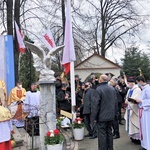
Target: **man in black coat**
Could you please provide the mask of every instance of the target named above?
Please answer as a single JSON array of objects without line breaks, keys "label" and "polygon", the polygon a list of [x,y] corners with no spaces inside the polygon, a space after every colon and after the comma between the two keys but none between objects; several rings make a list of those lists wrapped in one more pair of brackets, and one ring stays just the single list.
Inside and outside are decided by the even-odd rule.
[{"label": "man in black coat", "polygon": [[56,91],[56,96],[61,90],[62,83],[61,80],[60,75],[56,75],[55,77],[56,79],[55,83]]},{"label": "man in black coat", "polygon": [[71,95],[69,94],[71,93],[66,90],[67,86],[66,84],[62,84],[62,85],[61,89],[57,95],[57,99],[59,103],[60,109],[63,110],[70,112],[71,112],[71,96],[70,98]]},{"label": "man in black coat", "polygon": [[118,99],[118,106],[119,116],[118,114],[119,124],[122,125],[123,125],[122,121],[122,117],[121,112],[122,104],[124,103],[125,97],[127,93],[128,89],[123,78],[119,78],[118,83],[116,87],[119,92]]},{"label": "man in black coat", "polygon": [[80,118],[84,118],[83,111],[83,100],[85,92],[85,83],[83,82],[80,90],[77,95],[78,99],[77,98],[78,102],[76,105],[77,105],[77,111],[80,112]]},{"label": "man in black coat", "polygon": [[108,84],[108,76],[104,75],[101,75],[99,79],[100,84],[99,85],[96,90],[97,92],[97,94],[95,94],[93,105],[91,117],[91,122],[97,122],[98,134],[98,150],[113,150],[113,141],[112,128],[112,124],[115,114],[115,105],[116,97],[115,90],[111,87]]},{"label": "man in black coat", "polygon": [[91,116],[92,106],[94,95],[96,91],[90,87],[92,86],[90,82],[86,82],[85,85],[85,93],[83,101],[83,112],[85,125],[88,131],[88,134],[85,136],[88,137],[90,136],[90,139],[93,139],[97,137],[96,128],[97,127],[93,126],[94,124],[95,123],[91,124]]},{"label": "man in black coat", "polygon": [[120,95],[117,89],[116,88],[117,81],[115,79],[111,79],[108,83],[109,83],[109,85],[113,87],[115,91],[117,99],[116,98],[115,107],[115,117],[113,121],[113,139],[121,138],[120,137],[119,126],[118,113],[119,115],[118,106],[118,102],[120,99],[119,95],[120,97]]}]

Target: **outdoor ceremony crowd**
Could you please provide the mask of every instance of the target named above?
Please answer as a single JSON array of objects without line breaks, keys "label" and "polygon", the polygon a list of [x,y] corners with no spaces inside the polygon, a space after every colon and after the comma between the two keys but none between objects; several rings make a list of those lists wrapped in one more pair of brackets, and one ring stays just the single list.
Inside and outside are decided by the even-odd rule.
[{"label": "outdoor ceremony crowd", "polygon": [[[89,79],[85,82],[81,82],[79,75],[75,75],[75,82],[76,104],[76,111],[79,112],[81,118],[83,118],[88,134],[84,136],[90,138],[88,139],[93,139],[98,137],[98,150],[113,150],[113,139],[121,138],[119,130],[119,124],[123,125],[122,119],[125,119],[125,129],[127,132],[129,137],[134,144],[141,144],[141,150],[150,150],[150,129],[149,131],[150,123],[149,119],[150,115],[150,87],[143,76],[133,77],[120,76],[117,78],[111,78],[111,75],[107,73],[108,74],[101,75],[100,77],[96,77],[94,73],[92,73]],[[56,88],[57,106],[59,109],[71,112],[71,102],[70,87],[68,82],[62,81],[59,75],[56,78]],[[121,112],[125,111],[125,113]]]},{"label": "outdoor ceremony crowd", "polygon": [[[113,150],[113,139],[122,138],[120,137],[125,135],[120,135],[119,129],[119,125],[124,125],[123,121],[125,118],[125,129],[127,132],[129,137],[134,144],[141,144],[141,150],[150,150],[150,119],[149,121],[150,113],[150,86],[145,80],[143,76],[133,77],[128,77],[126,80],[126,76],[120,76],[116,78],[111,77],[109,73],[100,75],[100,77],[96,77],[95,73],[91,73],[90,77],[86,82],[82,82],[79,75],[75,75],[75,83],[76,105],[76,109],[77,115],[83,119],[88,133],[85,137],[89,137],[89,139],[93,139],[98,138],[98,150]],[[24,128],[32,137],[32,125],[35,124],[34,131],[34,135],[39,135],[39,125],[41,94],[36,83],[32,83],[29,91],[27,91],[22,87],[22,83],[18,82],[15,87],[11,90],[10,94],[7,96],[6,90],[6,86],[3,80],[0,80],[0,150],[11,150],[11,137],[10,133],[13,133],[13,129],[12,124],[19,128]],[[71,90],[69,81],[65,77],[60,75],[56,75],[56,93],[57,113],[59,114],[60,110],[71,112]]]}]

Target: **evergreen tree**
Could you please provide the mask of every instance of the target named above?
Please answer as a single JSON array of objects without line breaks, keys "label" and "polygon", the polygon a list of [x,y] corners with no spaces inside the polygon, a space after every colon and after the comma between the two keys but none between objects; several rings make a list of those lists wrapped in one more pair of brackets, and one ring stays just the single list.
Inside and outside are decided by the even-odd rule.
[{"label": "evergreen tree", "polygon": [[128,48],[125,52],[125,56],[122,60],[123,64],[123,71],[127,76],[131,76],[135,77],[139,75],[140,75],[139,69],[141,69],[143,75],[148,81],[150,78],[150,61],[147,55],[147,54],[141,52],[138,47],[130,47],[132,48]]},{"label": "evergreen tree", "polygon": [[19,81],[21,81],[23,85],[23,87],[27,90],[31,89],[30,88],[30,85],[32,82],[36,82],[37,80],[36,73],[35,69],[33,65],[34,61],[33,63],[33,57],[31,52],[26,50],[27,51],[23,54],[21,54],[20,59],[19,74]]},{"label": "evergreen tree", "polygon": [[141,64],[141,69],[143,74],[145,78],[145,79],[150,80],[150,60],[147,54],[143,53],[142,55]]}]

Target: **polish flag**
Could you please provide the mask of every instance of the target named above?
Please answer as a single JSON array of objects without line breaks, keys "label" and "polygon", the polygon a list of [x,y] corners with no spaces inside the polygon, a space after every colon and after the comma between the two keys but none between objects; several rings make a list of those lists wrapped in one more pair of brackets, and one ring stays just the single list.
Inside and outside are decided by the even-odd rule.
[{"label": "polish flag", "polygon": [[66,15],[65,30],[64,46],[65,45],[63,52],[62,66],[63,66],[65,70],[64,69],[66,76],[70,71],[70,63],[75,61],[76,59],[74,45],[72,30],[72,26],[71,13],[71,7],[70,0],[67,0]]},{"label": "polish flag", "polygon": [[50,30],[51,29],[47,29],[47,30],[42,39],[43,42],[47,48],[51,51],[52,48],[56,47],[52,34]]},{"label": "polish flag", "polygon": [[15,20],[15,28],[18,42],[19,50],[22,54],[23,53],[25,52],[25,46],[23,40],[23,35],[22,35],[20,30]]}]

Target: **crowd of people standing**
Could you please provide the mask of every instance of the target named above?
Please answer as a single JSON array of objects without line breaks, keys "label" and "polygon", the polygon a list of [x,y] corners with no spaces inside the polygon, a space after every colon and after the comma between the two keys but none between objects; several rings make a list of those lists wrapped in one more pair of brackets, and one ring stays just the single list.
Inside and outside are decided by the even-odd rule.
[{"label": "crowd of people standing", "polygon": [[[129,137],[134,144],[141,144],[141,150],[150,150],[150,133],[148,127],[150,123],[147,116],[150,116],[150,86],[146,82],[143,76],[125,78],[124,76],[120,76],[117,78],[110,78],[109,74],[104,74],[99,77],[99,79],[94,75],[96,74],[91,74],[90,78],[85,82],[81,82],[81,81],[78,75],[75,75],[76,99],[76,105],[77,103],[76,112],[80,111],[80,115],[84,120],[85,125],[88,133],[85,137],[89,137],[91,139],[98,138],[98,150],[113,150],[113,139],[120,138],[119,126],[124,124],[122,120],[126,119],[125,120],[125,129]],[[62,109],[66,111],[71,112],[71,108],[70,87],[65,82],[61,84],[60,78],[58,78],[59,82],[61,86],[56,86],[56,92],[57,96],[58,108]],[[126,114],[122,114],[122,110],[124,110]]]},{"label": "crowd of people standing", "polygon": [[[98,137],[98,150],[113,150],[113,140],[121,137],[119,130],[119,125],[123,125],[124,123],[123,119],[125,119],[125,129],[127,132],[129,137],[134,144],[141,144],[141,150],[150,150],[150,132],[149,128],[150,124],[149,118],[150,114],[150,86],[146,82],[143,76],[139,76],[135,78],[131,77],[127,78],[120,76],[116,78],[112,78],[107,74],[102,74],[98,79],[93,72],[89,79],[85,82],[81,82],[79,75],[75,75],[75,83],[76,105],[76,111],[81,118],[83,118],[88,133],[84,136],[90,139],[94,139]],[[6,88],[4,82],[0,80],[0,89],[1,94],[0,105],[0,128],[8,132],[0,133],[4,135],[0,137],[0,149],[10,149],[10,135],[6,136],[6,133],[10,133],[12,130],[12,124],[19,128],[22,127],[27,127],[26,129],[30,136],[32,136],[31,133],[32,123],[36,124],[34,133],[39,137],[39,115],[40,117],[39,109],[40,111],[41,94],[37,87],[36,83],[32,83],[29,91],[27,91],[22,87],[22,83],[19,81],[11,91],[6,105],[5,101],[6,97]],[[56,75],[56,92],[57,110],[63,110],[71,112],[71,92],[70,83],[59,75]],[[125,112],[124,117],[122,112],[123,108]]]}]

